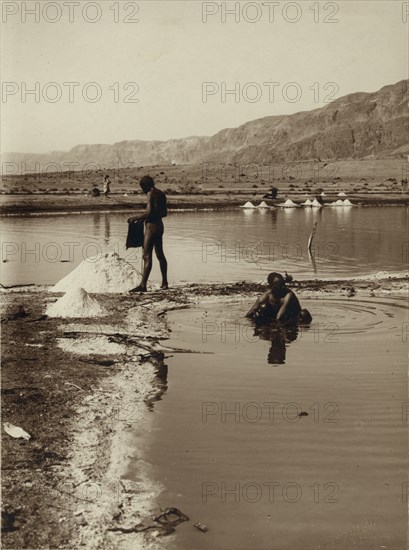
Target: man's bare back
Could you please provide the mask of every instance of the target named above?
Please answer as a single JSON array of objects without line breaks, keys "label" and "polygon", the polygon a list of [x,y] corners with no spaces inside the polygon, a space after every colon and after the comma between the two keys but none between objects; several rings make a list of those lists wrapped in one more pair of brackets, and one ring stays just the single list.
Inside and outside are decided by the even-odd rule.
[{"label": "man's bare back", "polygon": [[269,290],[259,297],[246,316],[264,322],[271,320],[275,320],[285,322],[310,322],[312,318],[307,310],[302,310],[298,299],[292,290],[287,287],[283,278],[280,274],[272,273],[268,276]]}]

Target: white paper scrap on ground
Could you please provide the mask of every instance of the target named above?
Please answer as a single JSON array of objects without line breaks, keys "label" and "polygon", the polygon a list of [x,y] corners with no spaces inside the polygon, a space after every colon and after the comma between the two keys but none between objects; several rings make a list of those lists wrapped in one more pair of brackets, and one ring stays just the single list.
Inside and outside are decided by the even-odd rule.
[{"label": "white paper scrap on ground", "polygon": [[3,424],[5,432],[9,435],[14,438],[22,438],[28,441],[31,437],[31,435],[29,434],[19,426],[16,426],[8,422],[4,422]]}]

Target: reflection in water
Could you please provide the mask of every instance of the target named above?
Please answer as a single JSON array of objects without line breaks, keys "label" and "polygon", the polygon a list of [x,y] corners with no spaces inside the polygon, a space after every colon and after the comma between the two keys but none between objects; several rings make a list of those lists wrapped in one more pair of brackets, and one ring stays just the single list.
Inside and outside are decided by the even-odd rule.
[{"label": "reflection in water", "polygon": [[243,209],[243,211],[244,215],[248,217],[253,215],[256,210],[257,209],[250,208],[247,208]]},{"label": "reflection in water", "polygon": [[344,206],[342,207],[335,207],[332,209],[336,212],[336,217],[345,223],[349,223],[349,222],[353,208],[354,207],[348,206]]},{"label": "reflection in water", "polygon": [[271,226],[275,231],[277,227],[277,217],[278,213],[277,209],[273,209],[275,210],[270,210],[269,212],[271,215],[270,220],[271,218]]},{"label": "reflection in water", "polygon": [[111,233],[110,226],[110,217],[108,213],[107,212],[104,216],[104,238],[106,243],[108,243],[110,238]]},{"label": "reflection in water", "polygon": [[[311,234],[308,243],[307,250],[308,256],[313,268],[314,273],[316,274],[317,272],[317,267],[314,256],[312,251],[313,247],[312,246],[313,240],[318,226],[318,222],[317,215],[314,219],[314,221]],[[318,210],[321,211],[321,209]]]},{"label": "reflection in water", "polygon": [[278,365],[285,364],[286,360],[286,349],[290,343],[296,341],[299,333],[299,329],[297,325],[292,325],[284,326],[277,323],[272,323],[260,326],[256,326],[255,331],[255,335],[259,336],[262,340],[266,340],[271,342],[267,360],[270,365]]},{"label": "reflection in water", "polygon": [[99,237],[101,222],[101,214],[98,212],[92,214],[93,236],[97,238]]},{"label": "reflection in water", "polygon": [[313,270],[316,275],[317,273],[317,267],[316,262],[314,256],[312,252],[313,251],[309,249],[307,250],[309,259],[312,265]]},{"label": "reflection in water", "polygon": [[110,213],[97,213],[92,214],[92,218],[93,234],[96,239],[102,238],[104,240],[105,244],[109,244],[109,242],[111,235],[111,228]]},{"label": "reflection in water", "polygon": [[155,365],[155,372],[156,376],[155,383],[155,393],[145,400],[148,409],[152,411],[154,408],[154,403],[161,400],[163,395],[165,394],[168,388],[168,383],[167,379],[168,373],[168,365],[163,363],[163,356],[161,356],[161,360]]}]

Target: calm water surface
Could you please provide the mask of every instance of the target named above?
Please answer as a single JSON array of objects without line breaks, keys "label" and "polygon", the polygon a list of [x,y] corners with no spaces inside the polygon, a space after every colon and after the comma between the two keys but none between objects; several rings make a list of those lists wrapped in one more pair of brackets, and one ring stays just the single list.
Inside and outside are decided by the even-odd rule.
[{"label": "calm water surface", "polygon": [[[264,280],[266,272],[286,270],[300,278],[363,275],[380,271],[404,271],[407,264],[408,209],[404,207],[382,207],[366,208],[354,207],[350,208],[298,209],[174,212],[166,219],[165,246],[169,262],[169,277],[171,281],[190,281],[207,282],[243,280]],[[141,262],[141,249],[125,251],[124,247],[129,213],[92,214],[2,218],[2,244],[1,283],[6,284],[54,284],[74,268],[84,259],[114,250],[134,264],[139,270]],[[308,257],[307,243],[315,218],[318,222],[313,257]],[[154,283],[161,280],[156,260],[151,278]]]},{"label": "calm water surface", "polygon": [[[402,403],[407,402],[407,344],[402,341],[402,324],[408,321],[408,304],[403,299],[346,299],[306,300],[305,304],[315,317],[312,326],[298,333],[263,331],[255,336],[252,324],[243,317],[250,303],[203,304],[199,309],[169,313],[173,334],[169,344],[204,352],[200,354],[178,354],[168,360],[167,389],[154,407],[153,431],[143,451],[154,479],[164,486],[158,501],[162,507],[176,506],[191,518],[168,539],[167,546],[173,550],[317,550],[377,549],[400,550],[406,549],[407,507],[402,491],[407,481],[408,428],[402,419]],[[192,526],[200,520],[210,529],[205,535]],[[308,412],[308,416],[297,417],[299,411]],[[139,466],[137,460],[133,466],[136,475]]]}]

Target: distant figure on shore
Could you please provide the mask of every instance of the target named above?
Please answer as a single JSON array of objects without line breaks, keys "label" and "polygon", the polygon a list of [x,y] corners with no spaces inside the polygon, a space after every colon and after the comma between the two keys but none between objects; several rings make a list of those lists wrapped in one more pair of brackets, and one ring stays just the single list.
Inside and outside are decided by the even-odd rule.
[{"label": "distant figure on shore", "polygon": [[154,248],[159,262],[162,276],[162,282],[161,289],[168,289],[167,270],[167,261],[163,251],[163,241],[164,227],[162,219],[167,216],[167,202],[165,193],[156,188],[154,181],[150,176],[144,176],[140,181],[140,186],[142,190],[147,196],[147,205],[145,213],[127,220],[130,224],[135,221],[145,221],[145,230],[143,250],[144,268],[141,282],[139,286],[131,290],[131,293],[147,291],[147,284],[152,267],[152,256]]},{"label": "distant figure on shore", "polygon": [[298,300],[294,292],[288,288],[282,275],[274,272],[268,275],[268,279],[269,290],[259,297],[245,317],[253,318],[258,325],[266,324],[274,320],[280,321],[286,324],[296,323],[305,324],[309,324],[312,320],[311,315],[307,309],[302,309]]},{"label": "distant figure on shore", "polygon": [[263,197],[263,198],[272,199],[276,199],[278,193],[278,189],[277,188],[273,186],[271,189],[270,193],[265,194]]},{"label": "distant figure on shore", "polygon": [[103,184],[103,195],[104,193],[105,197],[108,197],[110,193],[110,186],[111,182],[108,174],[104,177]]}]

